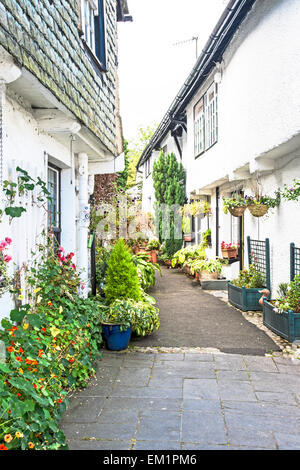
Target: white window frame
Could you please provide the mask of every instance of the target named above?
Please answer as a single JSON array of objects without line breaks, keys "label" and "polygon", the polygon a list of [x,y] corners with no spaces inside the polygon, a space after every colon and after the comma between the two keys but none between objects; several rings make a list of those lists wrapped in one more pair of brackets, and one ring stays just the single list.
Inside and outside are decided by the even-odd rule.
[{"label": "white window frame", "polygon": [[217,84],[213,83],[197,103],[194,108],[194,156],[196,158],[215,144],[218,140],[218,95]]},{"label": "white window frame", "polygon": [[89,48],[95,53],[96,42],[95,39],[95,17],[98,13],[98,3],[94,0],[81,0],[81,9],[82,25],[82,29],[85,41]]}]

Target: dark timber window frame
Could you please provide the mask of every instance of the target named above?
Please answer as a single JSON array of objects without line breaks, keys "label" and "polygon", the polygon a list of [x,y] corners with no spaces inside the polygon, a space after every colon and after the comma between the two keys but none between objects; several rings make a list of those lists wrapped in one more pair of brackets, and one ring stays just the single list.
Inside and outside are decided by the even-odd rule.
[{"label": "dark timber window frame", "polygon": [[61,169],[58,167],[48,162],[47,179],[47,183],[48,189],[52,196],[53,188],[50,187],[49,174],[49,170],[56,174],[57,179],[56,180],[57,189],[56,190],[56,204],[57,202],[55,225],[52,224],[52,215],[53,211],[51,206],[53,205],[48,201],[49,221],[48,219],[49,227],[53,233],[59,246],[61,243]]}]

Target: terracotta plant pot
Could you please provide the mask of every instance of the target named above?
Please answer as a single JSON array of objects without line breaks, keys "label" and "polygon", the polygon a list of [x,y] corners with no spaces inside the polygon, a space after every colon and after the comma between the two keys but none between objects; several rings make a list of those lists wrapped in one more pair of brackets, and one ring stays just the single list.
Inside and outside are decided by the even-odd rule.
[{"label": "terracotta plant pot", "polygon": [[154,250],[152,250],[151,253],[151,259],[153,264],[156,264],[157,262],[157,252]]},{"label": "terracotta plant pot", "polygon": [[236,258],[237,256],[237,249],[233,249],[227,248],[229,249],[222,249],[222,254],[223,258],[228,259]]},{"label": "terracotta plant pot", "polygon": [[207,271],[201,271],[200,274],[200,281],[203,280],[218,279],[218,272],[213,272],[211,273]]}]

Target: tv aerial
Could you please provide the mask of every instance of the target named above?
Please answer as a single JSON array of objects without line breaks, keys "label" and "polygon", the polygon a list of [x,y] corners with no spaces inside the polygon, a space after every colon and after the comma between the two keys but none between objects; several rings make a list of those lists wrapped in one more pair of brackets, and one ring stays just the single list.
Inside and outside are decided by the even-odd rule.
[{"label": "tv aerial", "polygon": [[196,60],[198,57],[198,39],[200,38],[195,36],[189,39],[174,43],[173,46],[181,45],[187,43],[191,42],[195,42],[196,48]]}]

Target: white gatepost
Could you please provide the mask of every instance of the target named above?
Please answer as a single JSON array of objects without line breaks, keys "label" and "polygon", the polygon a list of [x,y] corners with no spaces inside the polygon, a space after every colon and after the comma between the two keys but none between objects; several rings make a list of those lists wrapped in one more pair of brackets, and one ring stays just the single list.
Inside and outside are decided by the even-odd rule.
[{"label": "white gatepost", "polygon": [[90,211],[89,202],[88,168],[88,155],[85,153],[78,153],[78,202],[79,206],[78,227],[78,247],[77,262],[79,270],[82,272],[81,278],[82,282],[81,295],[86,298],[88,294],[88,287],[89,283],[88,278],[88,269],[89,265],[88,260],[88,244],[89,222]]}]

